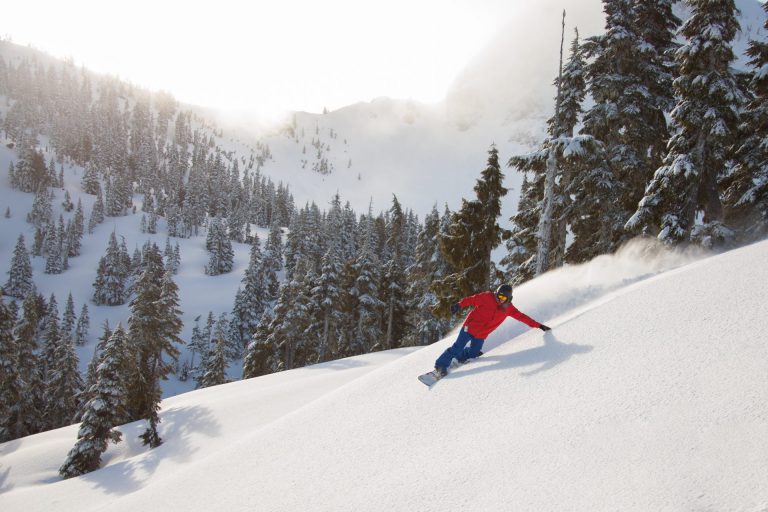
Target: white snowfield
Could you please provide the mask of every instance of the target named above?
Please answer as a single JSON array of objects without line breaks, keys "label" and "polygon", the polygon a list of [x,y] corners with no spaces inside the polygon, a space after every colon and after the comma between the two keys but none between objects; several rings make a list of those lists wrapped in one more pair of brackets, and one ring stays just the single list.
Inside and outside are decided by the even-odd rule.
[{"label": "white snowfield", "polygon": [[660,257],[638,265],[637,255],[610,257],[548,274],[515,290],[515,305],[553,328],[547,335],[510,320],[488,339],[484,357],[457,369],[430,389],[415,380],[453,340],[452,336],[429,347],[372,354],[180,395],[163,401],[161,432],[166,444],[150,452],[137,442],[141,422],[122,427],[126,441],[107,450],[103,470],[62,482],[55,473],[75,439],[75,426],[0,445],[0,510],[7,512],[114,510],[211,511],[317,511],[662,510],[763,511],[768,509],[768,286],[768,241],[727,253],[689,263],[681,256],[676,269],[655,274]]}]

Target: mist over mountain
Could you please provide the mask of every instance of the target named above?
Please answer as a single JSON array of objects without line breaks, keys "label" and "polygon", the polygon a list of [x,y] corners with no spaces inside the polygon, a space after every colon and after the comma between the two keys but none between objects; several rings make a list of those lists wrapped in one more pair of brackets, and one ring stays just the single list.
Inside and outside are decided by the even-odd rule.
[{"label": "mist over mountain", "polygon": [[[423,215],[435,204],[458,208],[462,197],[470,195],[476,178],[485,163],[485,154],[491,144],[495,144],[504,163],[512,156],[528,152],[544,138],[547,118],[553,114],[556,91],[553,82],[557,75],[562,11],[566,9],[565,58],[576,27],[582,40],[604,30],[605,21],[601,2],[545,0],[541,2],[519,2],[511,20],[465,68],[456,78],[445,100],[430,105],[408,99],[380,98],[360,102],[325,114],[297,113],[285,121],[282,129],[258,124],[242,116],[236,121],[230,116],[222,121],[267,142],[273,150],[274,159],[265,164],[266,171],[290,183],[299,202],[333,195],[337,191],[359,209],[364,209],[372,199],[375,209],[388,204],[393,194],[418,213]],[[737,0],[742,30],[733,42],[737,69],[745,69],[747,60],[744,53],[750,40],[762,37],[764,14],[758,0]],[[516,211],[522,176],[505,166],[506,186],[511,190],[503,202],[502,224]],[[689,15],[687,7],[676,3],[675,12],[683,21]],[[309,172],[324,160],[330,172],[323,174]],[[311,147],[314,138],[322,147],[321,151]]]}]

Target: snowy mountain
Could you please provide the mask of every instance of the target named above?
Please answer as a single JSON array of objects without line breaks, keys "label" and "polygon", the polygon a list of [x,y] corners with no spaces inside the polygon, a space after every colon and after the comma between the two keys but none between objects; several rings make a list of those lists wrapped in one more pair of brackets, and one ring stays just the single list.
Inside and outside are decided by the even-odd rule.
[{"label": "snowy mountain", "polygon": [[[446,202],[453,211],[460,205],[461,198],[470,195],[479,171],[483,168],[487,147],[496,143],[503,164],[512,156],[528,152],[545,137],[546,121],[553,113],[555,90],[553,83],[557,73],[562,9],[566,10],[566,48],[577,26],[582,39],[602,33],[605,21],[601,2],[576,0],[518,2],[516,13],[505,28],[469,63],[457,78],[443,101],[430,105],[404,99],[378,98],[324,114],[298,113],[280,129],[265,130],[246,118],[220,117],[220,123],[243,130],[243,138],[257,136],[271,147],[274,159],[266,163],[264,171],[291,184],[299,203],[328,199],[338,191],[356,210],[364,211],[372,198],[376,209],[385,208],[395,193],[402,203],[423,216],[436,203],[440,208]],[[758,0],[736,0],[742,29],[734,42],[738,69],[746,69],[745,50],[750,40],[763,38],[765,15]],[[505,186],[510,189],[503,206],[502,218],[504,222],[516,211],[522,175],[505,167]],[[332,170],[328,175],[311,172],[324,158]],[[685,21],[689,13],[681,2],[674,10]],[[311,144],[319,141],[320,152]]]},{"label": "snowy mountain", "polygon": [[166,399],[161,407],[163,446],[148,452],[136,438],[142,427],[139,423],[122,426],[126,441],[106,451],[103,470],[62,482],[55,473],[75,439],[77,425],[0,445],[0,508],[11,511],[158,510],[639,510],[764,510],[768,505],[768,388],[765,303],[768,299],[768,241],[712,257],[660,252],[652,256],[648,247],[636,246],[622,253],[544,275],[515,290],[515,305],[554,328],[547,335],[510,320],[488,339],[484,357],[458,369],[429,390],[415,379],[452,340],[452,336],[429,347],[373,354],[206,389]]}]

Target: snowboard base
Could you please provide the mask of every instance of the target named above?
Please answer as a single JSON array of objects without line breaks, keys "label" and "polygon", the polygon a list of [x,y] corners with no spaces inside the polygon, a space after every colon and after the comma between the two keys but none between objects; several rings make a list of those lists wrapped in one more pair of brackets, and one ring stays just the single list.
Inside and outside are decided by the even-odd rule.
[{"label": "snowboard base", "polygon": [[430,387],[442,378],[437,377],[433,371],[428,372],[422,375],[418,376],[418,380],[429,387]]}]

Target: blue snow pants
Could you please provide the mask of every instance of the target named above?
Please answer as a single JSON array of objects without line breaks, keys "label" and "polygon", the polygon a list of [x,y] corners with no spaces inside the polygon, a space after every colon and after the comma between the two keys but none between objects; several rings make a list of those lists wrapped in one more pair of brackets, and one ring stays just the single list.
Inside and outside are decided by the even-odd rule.
[{"label": "blue snow pants", "polygon": [[[464,362],[468,359],[478,357],[484,343],[484,339],[475,338],[463,327],[453,345],[444,351],[442,355],[435,361],[435,366],[447,369],[454,357],[460,362]],[[467,347],[467,342],[470,345]]]}]

